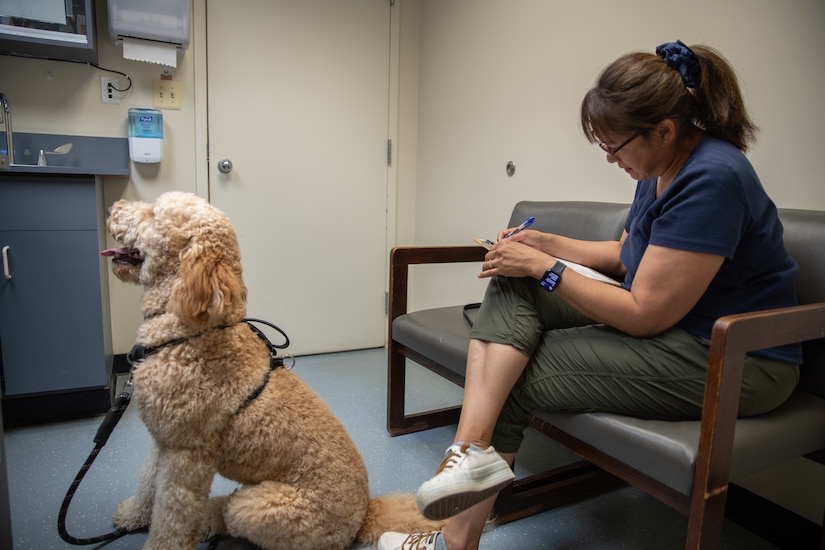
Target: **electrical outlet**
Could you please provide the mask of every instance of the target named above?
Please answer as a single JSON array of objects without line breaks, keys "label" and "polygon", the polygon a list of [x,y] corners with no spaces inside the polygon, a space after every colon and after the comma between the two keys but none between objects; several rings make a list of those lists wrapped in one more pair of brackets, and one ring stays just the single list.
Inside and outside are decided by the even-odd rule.
[{"label": "electrical outlet", "polygon": [[181,109],[181,102],[180,83],[172,80],[153,80],[154,102],[154,107],[158,109]]},{"label": "electrical outlet", "polygon": [[119,97],[120,93],[116,90],[119,86],[119,79],[112,77],[101,77],[101,102],[104,104],[119,104]]}]

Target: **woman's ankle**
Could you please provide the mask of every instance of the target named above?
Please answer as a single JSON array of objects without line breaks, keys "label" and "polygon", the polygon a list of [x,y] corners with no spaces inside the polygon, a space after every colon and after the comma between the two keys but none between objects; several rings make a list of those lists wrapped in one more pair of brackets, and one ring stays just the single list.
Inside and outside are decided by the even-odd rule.
[{"label": "woman's ankle", "polygon": [[486,450],[490,445],[490,443],[479,439],[468,438],[466,439],[458,439],[458,438],[454,441],[453,445],[458,445],[469,444],[471,449],[478,450]]}]

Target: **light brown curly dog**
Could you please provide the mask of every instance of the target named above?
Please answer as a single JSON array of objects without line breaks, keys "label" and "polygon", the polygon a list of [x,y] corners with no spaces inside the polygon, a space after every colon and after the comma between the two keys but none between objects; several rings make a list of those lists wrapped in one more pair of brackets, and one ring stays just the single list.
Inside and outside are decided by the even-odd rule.
[{"label": "light brown curly dog", "polygon": [[[203,539],[222,534],[245,538],[266,549],[305,550],[344,549],[357,540],[373,545],[384,530],[411,532],[441,528],[441,523],[428,522],[418,513],[412,495],[390,495],[370,500],[366,467],[352,439],[324,402],[292,372],[283,368],[270,369],[270,353],[266,345],[244,321],[247,300],[235,230],[226,215],[195,195],[175,191],[161,195],[154,203],[119,201],[111,207],[106,226],[114,238],[125,247],[101,252],[113,258],[113,272],[120,280],[141,284],[144,321],[138,330],[137,343],[148,349],[146,357],[133,367],[135,401],[154,442],[143,466],[136,494],[120,504],[114,515],[115,526],[132,529],[150,526],[145,548],[161,550],[192,548]],[[241,488],[227,496],[208,497],[215,473],[242,484]]]}]

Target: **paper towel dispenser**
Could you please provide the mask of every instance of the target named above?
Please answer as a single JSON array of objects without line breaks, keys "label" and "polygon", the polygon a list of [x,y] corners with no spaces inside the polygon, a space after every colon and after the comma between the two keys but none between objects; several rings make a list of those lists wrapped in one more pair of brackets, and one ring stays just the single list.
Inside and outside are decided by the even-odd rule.
[{"label": "paper towel dispenser", "polygon": [[189,47],[190,37],[191,0],[108,0],[109,22],[108,28],[110,37],[113,43],[118,44],[130,39],[145,40],[173,44],[181,54]]}]

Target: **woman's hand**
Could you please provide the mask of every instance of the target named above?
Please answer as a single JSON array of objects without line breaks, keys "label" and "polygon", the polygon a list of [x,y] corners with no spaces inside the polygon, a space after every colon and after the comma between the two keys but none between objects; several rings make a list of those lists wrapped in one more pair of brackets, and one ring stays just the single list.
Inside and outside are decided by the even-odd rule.
[{"label": "woman's hand", "polygon": [[498,233],[497,238],[497,244],[505,241],[520,242],[538,250],[542,250],[542,243],[546,234],[539,231],[533,230],[523,230],[509,237],[505,237],[516,228],[509,228]]},{"label": "woman's hand", "polygon": [[540,250],[540,232],[526,230],[507,238],[503,238],[507,231],[499,232],[499,240],[485,256],[485,260],[478,278],[487,278],[498,275],[512,277],[532,277],[538,279],[555,263],[556,259]]}]

